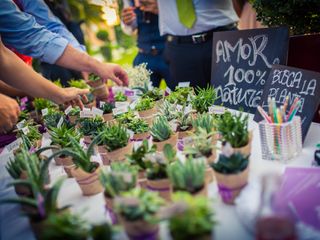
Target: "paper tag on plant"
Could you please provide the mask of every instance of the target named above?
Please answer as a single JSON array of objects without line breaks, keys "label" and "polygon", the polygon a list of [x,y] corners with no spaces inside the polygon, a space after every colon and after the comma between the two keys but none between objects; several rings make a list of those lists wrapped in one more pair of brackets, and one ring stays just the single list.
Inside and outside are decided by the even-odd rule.
[{"label": "paper tag on plant", "polygon": [[41,110],[42,116],[46,116],[48,113],[48,108],[45,108]]},{"label": "paper tag on plant", "polygon": [[189,95],[188,93],[187,102],[191,102],[192,101],[190,93]]},{"label": "paper tag on plant", "polygon": [[192,111],[192,106],[190,104],[185,107],[184,114],[186,114]]},{"label": "paper tag on plant", "polygon": [[25,135],[29,133],[29,129],[27,125],[26,127],[24,127],[21,129],[22,131]]},{"label": "paper tag on plant", "polygon": [[62,125],[64,120],[62,116],[59,120],[58,125],[57,123],[57,128],[61,128]]},{"label": "paper tag on plant", "polygon": [[26,121],[27,120],[23,120],[19,122],[18,121],[17,125],[16,125],[18,130],[22,129]]},{"label": "paper tag on plant", "polygon": [[208,108],[208,112],[212,114],[224,114],[225,112],[225,107],[221,106],[212,106]]},{"label": "paper tag on plant", "polygon": [[128,107],[127,106],[125,107],[116,108],[112,109],[112,111],[114,116],[124,113],[128,112]]},{"label": "paper tag on plant", "polygon": [[127,128],[127,132],[130,136],[131,139],[134,135],[134,132],[132,130],[128,129]]},{"label": "paper tag on plant", "polygon": [[190,82],[179,82],[178,85],[179,88],[185,88],[190,86]]},{"label": "paper tag on plant", "polygon": [[17,139],[13,142],[9,144],[5,147],[9,153],[10,152],[11,152],[19,148],[22,143],[22,139],[20,138]]},{"label": "paper tag on plant", "polygon": [[128,97],[131,97],[135,95],[135,92],[133,90],[127,89],[126,89],[124,94]]},{"label": "paper tag on plant", "polygon": [[66,115],[68,115],[72,109],[73,109],[71,105],[70,105],[64,110],[66,111],[64,111]]},{"label": "paper tag on plant", "polygon": [[103,114],[103,110],[101,110],[95,107],[92,108],[92,114],[93,112],[94,116],[102,116]]},{"label": "paper tag on plant", "polygon": [[165,92],[166,93],[169,95],[170,93],[171,95],[172,90],[168,87],[166,87]]},{"label": "paper tag on plant", "polygon": [[182,111],[183,107],[182,105],[177,104],[176,106],[176,110],[179,112]]},{"label": "paper tag on plant", "polygon": [[117,108],[128,107],[129,106],[129,102],[115,102],[115,108]]},{"label": "paper tag on plant", "polygon": [[80,114],[80,118],[93,118],[94,116],[94,115],[91,111],[87,112],[81,111]]},{"label": "paper tag on plant", "polygon": [[104,108],[103,107],[106,103],[104,101],[100,101],[99,104],[100,108]]},{"label": "paper tag on plant", "polygon": [[85,112],[91,112],[91,109],[90,108],[86,108],[84,107],[82,111]]}]

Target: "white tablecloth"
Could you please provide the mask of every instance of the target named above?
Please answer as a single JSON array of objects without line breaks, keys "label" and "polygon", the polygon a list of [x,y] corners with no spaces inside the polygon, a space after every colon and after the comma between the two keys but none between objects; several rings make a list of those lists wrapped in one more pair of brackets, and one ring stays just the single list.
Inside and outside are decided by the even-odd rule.
[{"label": "white tablecloth", "polygon": [[[250,163],[250,174],[249,183],[256,180],[262,174],[269,171],[282,173],[286,166],[311,166],[316,144],[320,142],[320,124],[312,123],[304,144],[302,153],[285,165],[274,161],[270,161],[262,160],[261,155],[260,138],[257,124],[250,120],[250,127],[253,131],[253,141],[251,158]],[[74,179],[68,178],[64,183],[60,192],[58,201],[61,206],[72,204],[72,210],[79,213],[91,223],[101,223],[109,220],[104,208],[104,201],[102,193],[91,197],[86,197],[82,196],[80,189]],[[245,227],[243,223],[244,219],[239,217],[236,211],[236,207],[223,204],[219,197],[216,184],[212,183],[209,189],[209,196],[212,200],[215,211],[216,218],[218,222],[214,229],[214,239],[219,240],[245,239],[248,240],[255,238]],[[1,229],[0,234],[0,240],[16,240],[21,239],[25,240],[34,239],[33,235],[30,229],[29,224],[26,218],[20,215],[19,206],[15,205],[0,205],[0,223]],[[6,188],[6,184],[10,182],[10,178],[5,169],[5,160],[0,161],[0,198],[5,198],[9,196],[15,196],[14,188]],[[50,172],[52,180],[56,179],[60,176],[65,175],[62,167],[57,167],[53,162],[50,166]],[[162,227],[162,239],[167,239],[165,231],[165,227]]]}]

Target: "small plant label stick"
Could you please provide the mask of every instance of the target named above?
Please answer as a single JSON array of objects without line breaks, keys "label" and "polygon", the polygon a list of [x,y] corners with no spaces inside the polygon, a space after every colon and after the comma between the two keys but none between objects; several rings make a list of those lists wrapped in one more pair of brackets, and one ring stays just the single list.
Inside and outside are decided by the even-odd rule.
[{"label": "small plant label stick", "polygon": [[95,107],[92,108],[92,114],[93,112],[94,116],[102,116],[103,115],[103,111]]},{"label": "small plant label stick", "polygon": [[66,115],[68,115],[72,109],[72,106],[70,105],[64,110],[66,111],[64,111]]},{"label": "small plant label stick", "polygon": [[62,125],[64,120],[62,116],[59,120],[58,125],[57,123],[57,128],[61,128]]},{"label": "small plant label stick", "polygon": [[129,103],[127,102],[115,102],[115,108],[128,107],[129,105]]},{"label": "small plant label stick", "polygon": [[119,108],[116,108],[112,109],[113,114],[114,116],[124,113],[128,112],[128,107],[123,107]]},{"label": "small plant label stick", "polygon": [[29,133],[29,129],[27,125],[26,127],[25,127],[21,129],[22,131],[25,135]]},{"label": "small plant label stick", "polygon": [[42,116],[46,116],[48,113],[48,108],[45,108],[41,110]]},{"label": "small plant label stick", "polygon": [[208,108],[208,112],[212,114],[224,114],[225,112],[225,107],[221,106],[212,106]]},{"label": "small plant label stick", "polygon": [[179,82],[178,84],[178,88],[186,88],[190,86],[190,82]]},{"label": "small plant label stick", "polygon": [[127,132],[130,136],[131,139],[134,135],[134,132],[132,130],[128,129],[127,128]]},{"label": "small plant label stick", "polygon": [[106,103],[104,101],[100,101],[99,105],[101,109]]},{"label": "small plant label stick", "polygon": [[176,110],[179,112],[182,111],[183,107],[182,105],[177,104],[176,106]]},{"label": "small plant label stick", "polygon": [[7,145],[6,148],[8,152],[11,152],[19,148],[22,143],[22,139],[20,138],[17,139],[13,142]]},{"label": "small plant label stick", "polygon": [[184,114],[186,114],[192,111],[192,107],[189,103],[189,105],[185,107]]},{"label": "small plant label stick", "polygon": [[171,94],[172,91],[171,90],[169,87],[166,87],[165,91],[167,94]]},{"label": "small plant label stick", "polygon": [[87,112],[81,111],[80,114],[80,118],[90,118],[94,117],[94,115],[91,111]]},{"label": "small plant label stick", "polygon": [[21,130],[23,127],[26,121],[27,120],[23,120],[19,122],[18,122],[16,126],[17,126],[18,130]]}]

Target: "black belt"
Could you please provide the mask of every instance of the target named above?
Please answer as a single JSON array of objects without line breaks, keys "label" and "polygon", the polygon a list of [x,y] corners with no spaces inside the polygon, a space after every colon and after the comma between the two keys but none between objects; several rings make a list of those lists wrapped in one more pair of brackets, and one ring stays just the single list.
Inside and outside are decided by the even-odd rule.
[{"label": "black belt", "polygon": [[153,56],[160,55],[162,51],[155,48],[151,48],[149,51],[139,48],[139,53],[145,54],[149,54]]},{"label": "black belt", "polygon": [[167,35],[167,40],[168,42],[183,43],[188,43],[197,44],[206,42],[209,40],[211,40],[214,32],[225,31],[234,29],[237,25],[236,23],[234,23],[227,25],[218,27],[205,32],[199,33],[192,35],[185,36],[181,36]]}]

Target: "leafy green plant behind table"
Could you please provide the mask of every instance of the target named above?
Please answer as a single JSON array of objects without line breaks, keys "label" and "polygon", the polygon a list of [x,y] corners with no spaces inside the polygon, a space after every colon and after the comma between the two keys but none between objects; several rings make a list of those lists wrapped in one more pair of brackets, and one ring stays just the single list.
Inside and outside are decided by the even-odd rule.
[{"label": "leafy green plant behind table", "polygon": [[240,113],[236,115],[233,115],[229,112],[224,113],[216,122],[217,131],[222,135],[222,139],[225,141],[230,143],[233,148],[237,148],[242,147],[248,144],[249,140],[248,121],[249,114]]},{"label": "leafy green plant behind table", "polygon": [[84,135],[88,136],[93,135],[104,127],[105,124],[102,118],[98,116],[94,118],[81,118],[79,119],[79,123],[80,127],[79,128],[83,135]]},{"label": "leafy green plant behind table", "polygon": [[133,165],[138,166],[140,170],[146,170],[146,164],[144,160],[144,157],[148,154],[155,153],[156,151],[156,145],[152,144],[151,146],[148,141],[149,140],[143,140],[142,144],[137,148],[135,149],[133,149],[131,154],[126,156],[129,162]]},{"label": "leafy green plant behind table", "polygon": [[154,141],[158,141],[159,142],[164,141],[170,138],[173,133],[168,121],[165,116],[158,116],[154,121],[152,126],[150,130],[150,134],[152,135]]},{"label": "leafy green plant behind table", "polygon": [[270,27],[282,26],[285,25],[289,26],[292,34],[296,35],[300,34],[315,33],[320,33],[320,15],[319,11],[320,7],[320,2],[317,0],[298,0],[300,1],[292,0],[287,1],[265,0],[250,0],[254,9],[256,10],[257,14],[257,20],[262,21],[263,24]]},{"label": "leafy green plant behind table", "polygon": [[213,105],[217,97],[215,89],[211,86],[207,86],[207,88],[199,88],[199,86],[196,90],[197,94],[196,95],[192,100],[191,102],[193,109],[197,110],[197,112],[201,113],[208,112],[208,108]]},{"label": "leafy green plant behind table", "polygon": [[148,132],[149,131],[149,127],[148,123],[144,120],[140,118],[134,118],[132,121],[127,124],[126,125],[128,129],[132,131],[136,134]]},{"label": "leafy green plant behind table", "polygon": [[116,212],[126,219],[128,221],[132,221],[143,220],[149,222],[153,222],[156,220],[155,217],[156,214],[165,203],[163,199],[159,197],[157,193],[152,192],[139,188],[135,188],[131,190],[122,194],[122,197],[117,199],[115,202],[115,206]]},{"label": "leafy green plant behind table", "polygon": [[173,195],[173,200],[177,209],[180,209],[169,220],[169,229],[173,239],[177,240],[198,239],[207,239],[205,238],[211,239],[212,230],[216,223],[214,219],[214,212],[210,207],[210,203],[208,199],[204,197],[200,196],[195,197],[187,193],[179,192]]},{"label": "leafy green plant behind table", "polygon": [[146,98],[140,98],[137,103],[135,107],[135,110],[138,111],[143,111],[151,109],[155,106],[155,104],[154,100],[148,97],[144,97]]},{"label": "leafy green plant behind table", "polygon": [[130,166],[128,163],[124,162],[115,162],[111,164],[111,171],[101,171],[99,178],[101,183],[105,189],[105,193],[108,197],[113,198],[116,196],[118,196],[121,192],[128,191],[132,189],[136,186],[137,180],[137,168],[133,166]]},{"label": "leafy green plant behind table", "polygon": [[123,102],[127,101],[127,96],[123,93],[120,91],[118,91],[115,95],[114,97],[115,101],[119,102]]},{"label": "leafy green plant behind table", "polygon": [[184,163],[177,161],[168,166],[168,175],[173,186],[174,190],[182,191],[186,191],[190,193],[195,193],[201,189],[205,184],[205,169],[206,167],[203,161],[196,161],[188,157]]}]

